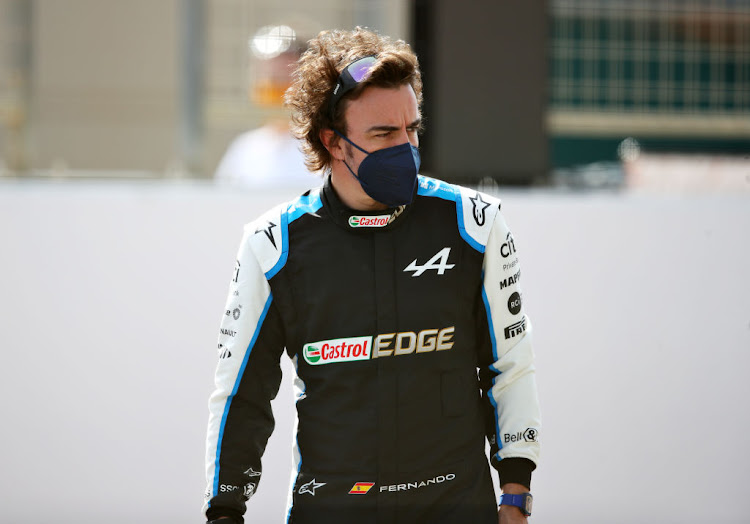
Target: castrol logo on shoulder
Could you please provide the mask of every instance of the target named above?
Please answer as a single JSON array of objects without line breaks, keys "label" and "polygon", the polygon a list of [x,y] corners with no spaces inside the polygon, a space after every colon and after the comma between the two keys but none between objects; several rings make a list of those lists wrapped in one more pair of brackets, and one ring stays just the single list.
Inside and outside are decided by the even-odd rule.
[{"label": "castrol logo on shoulder", "polygon": [[350,216],[348,222],[350,227],[354,228],[367,227],[382,227],[387,226],[391,215],[379,215],[377,216]]},{"label": "castrol logo on shoulder", "polygon": [[303,355],[306,362],[311,365],[317,365],[364,360],[370,360],[372,351],[372,336],[356,337],[337,339],[308,343],[303,346]]}]

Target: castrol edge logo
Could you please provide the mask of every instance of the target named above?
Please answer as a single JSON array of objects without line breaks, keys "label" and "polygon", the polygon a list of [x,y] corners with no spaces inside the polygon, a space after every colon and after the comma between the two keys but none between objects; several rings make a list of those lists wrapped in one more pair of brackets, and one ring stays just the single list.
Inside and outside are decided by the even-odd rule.
[{"label": "castrol edge logo", "polygon": [[378,358],[444,351],[452,349],[454,344],[455,325],[440,329],[427,329],[417,332],[404,332],[380,334],[374,337],[370,336],[335,339],[304,344],[302,352],[305,361],[311,365],[316,365],[374,359]]},{"label": "castrol edge logo", "polygon": [[306,361],[311,365],[320,365],[334,363],[367,360],[371,358],[372,336],[366,336],[364,337],[358,337],[335,339],[324,341],[310,343],[303,345],[303,355]]},{"label": "castrol edge logo", "polygon": [[391,215],[380,215],[378,216],[350,216],[348,222],[351,228],[367,227],[383,227],[387,225]]}]

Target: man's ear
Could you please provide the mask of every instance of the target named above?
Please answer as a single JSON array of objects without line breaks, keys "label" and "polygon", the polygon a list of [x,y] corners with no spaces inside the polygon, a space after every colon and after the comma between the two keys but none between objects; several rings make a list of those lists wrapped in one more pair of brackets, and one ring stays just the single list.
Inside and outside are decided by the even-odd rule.
[{"label": "man's ear", "polygon": [[319,138],[334,159],[341,160],[345,159],[343,150],[339,136],[335,134],[333,130],[329,129],[322,129],[319,133]]}]

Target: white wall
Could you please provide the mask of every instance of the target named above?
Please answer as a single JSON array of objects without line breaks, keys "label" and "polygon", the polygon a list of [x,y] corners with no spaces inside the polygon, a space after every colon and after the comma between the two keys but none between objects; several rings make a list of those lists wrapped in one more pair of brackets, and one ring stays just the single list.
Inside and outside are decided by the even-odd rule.
[{"label": "white wall", "polygon": [[[28,182],[0,181],[0,455],[3,509],[0,521],[98,523],[201,522],[204,435],[218,326],[242,225],[287,194],[239,194],[207,185]],[[533,480],[537,511],[531,522],[551,524],[747,522],[750,504],[745,492],[750,483],[749,415],[750,329],[750,199],[745,196],[671,196],[510,192],[504,196],[504,210],[522,254],[524,300],[535,326],[539,386],[544,418],[543,461]],[[290,468],[292,401],[287,377],[276,403],[278,426],[267,451],[264,480],[250,504],[257,523],[281,522]]]}]

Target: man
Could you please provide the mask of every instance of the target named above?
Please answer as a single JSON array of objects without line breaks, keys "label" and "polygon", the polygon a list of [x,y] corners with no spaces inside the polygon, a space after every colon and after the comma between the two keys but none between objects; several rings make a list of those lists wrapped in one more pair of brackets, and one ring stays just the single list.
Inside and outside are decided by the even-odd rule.
[{"label": "man", "polygon": [[[325,31],[311,41],[296,70],[295,82],[287,93],[295,134],[302,139],[309,169],[330,172],[323,186],[272,210],[245,228],[219,339],[219,360],[208,431],[206,515],[209,520],[242,522],[246,501],[259,486],[262,454],[274,424],[269,401],[277,395],[280,379],[279,360],[284,348],[295,364],[297,393],[296,473],[286,520],[291,523],[452,523],[523,524],[530,509],[530,478],[538,458],[539,415],[529,323],[521,302],[517,247],[493,197],[419,175],[418,133],[420,129],[421,78],[416,57],[407,44],[358,28],[354,31]],[[492,465],[497,469],[503,493],[498,510],[485,451],[485,438],[489,439]]]}]

